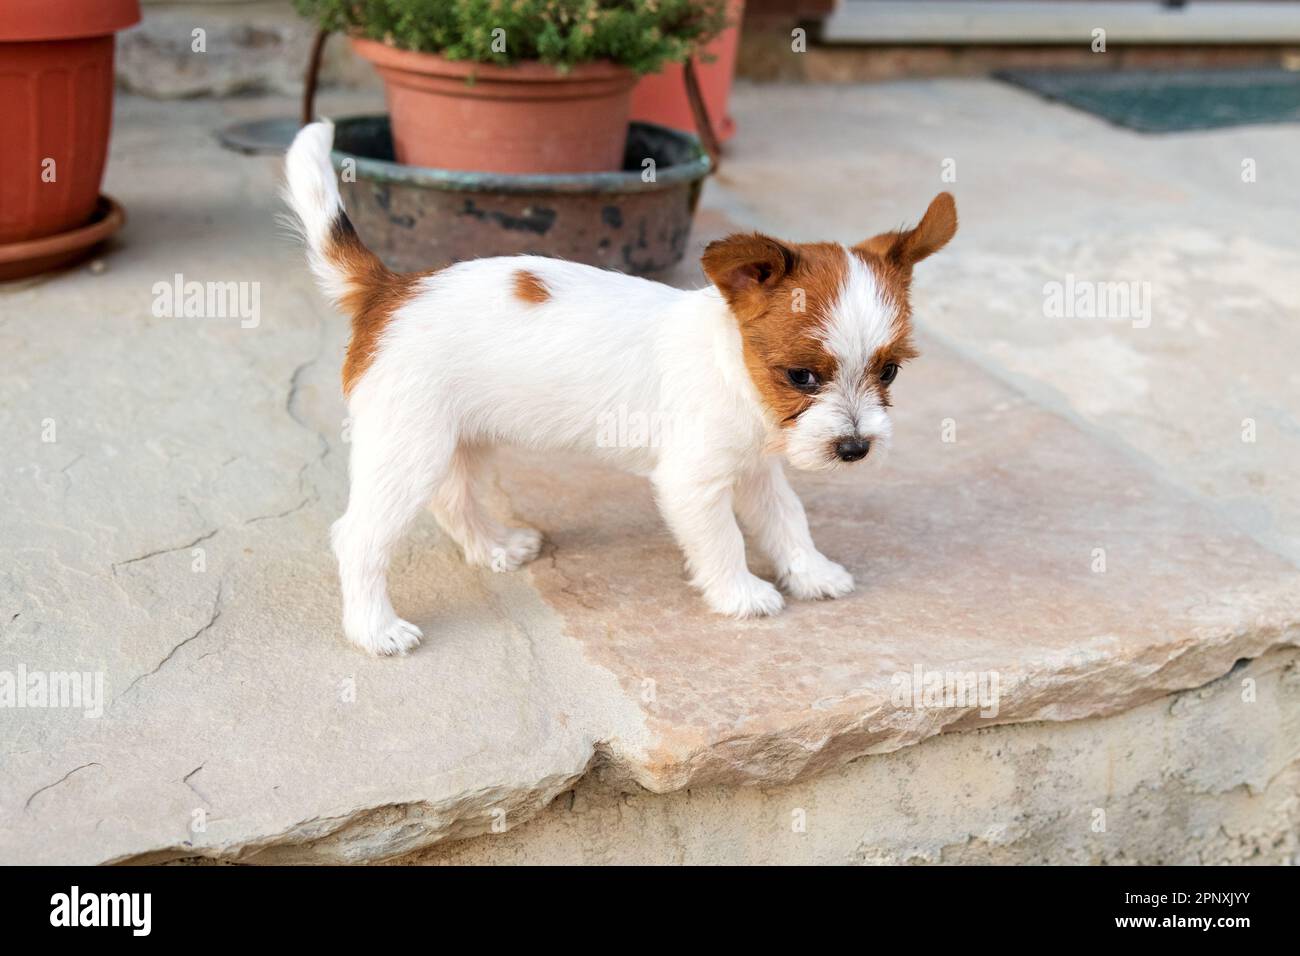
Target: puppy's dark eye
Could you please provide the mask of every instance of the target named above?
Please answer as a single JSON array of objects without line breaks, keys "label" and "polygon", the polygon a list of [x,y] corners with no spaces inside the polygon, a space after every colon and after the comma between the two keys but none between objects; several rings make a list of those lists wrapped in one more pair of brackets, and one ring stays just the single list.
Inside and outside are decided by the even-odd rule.
[{"label": "puppy's dark eye", "polygon": [[787,370],[786,375],[793,386],[804,391],[811,391],[816,389],[820,383],[815,373],[808,369],[804,368],[793,368]]},{"label": "puppy's dark eye", "polygon": [[885,365],[880,374],[880,381],[887,385],[893,382],[896,377],[900,367],[894,363],[890,363]]}]

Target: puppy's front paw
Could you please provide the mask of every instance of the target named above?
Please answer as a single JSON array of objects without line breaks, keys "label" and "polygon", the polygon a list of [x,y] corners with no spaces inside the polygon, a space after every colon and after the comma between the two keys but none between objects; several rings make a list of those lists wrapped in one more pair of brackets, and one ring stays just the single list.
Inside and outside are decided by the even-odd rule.
[{"label": "puppy's front paw", "polygon": [[528,528],[511,529],[507,539],[504,543],[493,547],[490,554],[489,565],[494,572],[507,572],[519,569],[522,565],[535,559],[541,550],[542,536],[538,531]]},{"label": "puppy's front paw", "polygon": [[422,635],[421,630],[416,626],[395,616],[387,623],[372,627],[357,627],[345,626],[345,630],[350,640],[365,650],[378,656],[404,655],[419,645]]},{"label": "puppy's front paw", "polygon": [[745,618],[767,616],[778,612],[784,607],[784,597],[771,583],[750,574],[731,587],[711,589],[705,596],[710,607],[717,613],[736,618]]},{"label": "puppy's front paw", "polygon": [[844,567],[817,552],[810,556],[804,556],[796,560],[793,565],[782,577],[782,582],[793,597],[810,600],[843,597],[854,589],[854,578]]}]

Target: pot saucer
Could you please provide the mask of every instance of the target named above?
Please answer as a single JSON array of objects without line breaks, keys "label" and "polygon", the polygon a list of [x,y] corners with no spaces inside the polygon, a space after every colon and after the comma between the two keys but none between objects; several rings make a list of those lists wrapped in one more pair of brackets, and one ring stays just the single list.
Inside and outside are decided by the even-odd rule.
[{"label": "pot saucer", "polygon": [[75,263],[88,255],[94,247],[118,231],[125,224],[125,214],[122,206],[110,197],[101,195],[93,215],[87,224],[59,234],[0,245],[0,282],[26,277]]}]

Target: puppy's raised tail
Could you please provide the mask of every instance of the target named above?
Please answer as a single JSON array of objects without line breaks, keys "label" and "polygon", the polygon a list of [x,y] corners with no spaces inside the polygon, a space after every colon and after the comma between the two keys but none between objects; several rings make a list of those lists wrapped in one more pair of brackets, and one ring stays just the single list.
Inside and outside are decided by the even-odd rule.
[{"label": "puppy's raised tail", "polygon": [[335,172],[330,159],[334,133],[333,124],[326,120],[309,124],[297,134],[287,153],[285,196],[307,247],[307,260],[323,293],[352,318],[352,335],[343,369],[343,387],[346,394],[370,364],[381,334],[396,305],[405,299],[415,277],[394,273],[362,243],[343,208]]}]

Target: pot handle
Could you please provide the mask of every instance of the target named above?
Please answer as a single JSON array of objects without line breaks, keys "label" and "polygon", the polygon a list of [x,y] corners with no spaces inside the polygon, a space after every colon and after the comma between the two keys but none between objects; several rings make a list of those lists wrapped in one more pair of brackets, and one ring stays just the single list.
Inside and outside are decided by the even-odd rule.
[{"label": "pot handle", "polygon": [[716,173],[720,167],[721,148],[709,116],[701,91],[695,68],[694,56],[685,60],[683,74],[687,96],[701,142],[711,162],[711,172]]},{"label": "pot handle", "polygon": [[304,78],[301,119],[303,127],[314,121],[315,117],[314,103],[316,94],[319,73],[325,44],[330,34],[330,30],[318,29],[314,38],[309,59]]}]

